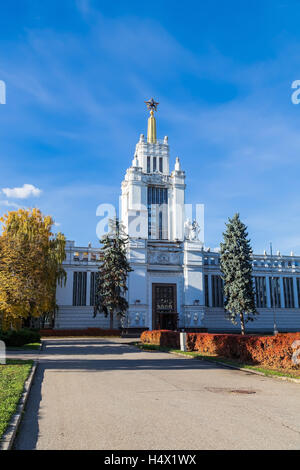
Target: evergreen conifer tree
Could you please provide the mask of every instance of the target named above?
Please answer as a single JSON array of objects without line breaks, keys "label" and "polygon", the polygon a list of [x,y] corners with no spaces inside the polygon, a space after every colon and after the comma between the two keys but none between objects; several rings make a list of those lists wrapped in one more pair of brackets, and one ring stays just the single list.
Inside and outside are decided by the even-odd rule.
[{"label": "evergreen conifer tree", "polygon": [[96,282],[94,316],[98,313],[104,313],[105,317],[110,316],[110,328],[113,328],[114,315],[121,316],[125,316],[128,307],[128,303],[125,296],[127,289],[127,281],[128,273],[132,270],[128,262],[126,255],[126,246],[128,242],[128,237],[125,233],[122,225],[117,218],[109,221],[110,232],[101,239],[102,246],[100,258],[101,264],[99,267],[99,275]]},{"label": "evergreen conifer tree", "polygon": [[237,325],[237,318],[240,318],[241,329],[241,333],[245,335],[245,323],[254,320],[258,312],[256,310],[254,292],[252,281],[252,266],[251,255],[252,251],[248,237],[247,228],[241,221],[238,212],[232,217],[226,225],[227,229],[223,235],[224,241],[221,245],[221,257],[220,262],[222,277],[224,284],[224,295],[225,299],[224,306],[230,320]]}]

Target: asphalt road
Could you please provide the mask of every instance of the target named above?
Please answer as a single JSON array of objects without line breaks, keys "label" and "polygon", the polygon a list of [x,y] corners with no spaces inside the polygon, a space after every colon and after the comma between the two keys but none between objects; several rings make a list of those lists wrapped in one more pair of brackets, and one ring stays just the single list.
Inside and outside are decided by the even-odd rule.
[{"label": "asphalt road", "polygon": [[183,358],[160,352],[142,352],[120,340],[92,339],[48,339],[39,357],[39,365],[19,433],[15,445],[15,449],[172,449],[300,449],[300,385],[229,369],[205,362]]}]

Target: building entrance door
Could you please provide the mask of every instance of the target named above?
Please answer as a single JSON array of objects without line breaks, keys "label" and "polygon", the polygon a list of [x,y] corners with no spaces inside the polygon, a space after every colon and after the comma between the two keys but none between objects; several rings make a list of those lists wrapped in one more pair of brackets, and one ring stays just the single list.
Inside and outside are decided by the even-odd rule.
[{"label": "building entrance door", "polygon": [[176,284],[152,284],[152,312],[153,316],[152,329],[161,329],[176,330],[178,321],[177,306],[176,298],[177,300]]}]

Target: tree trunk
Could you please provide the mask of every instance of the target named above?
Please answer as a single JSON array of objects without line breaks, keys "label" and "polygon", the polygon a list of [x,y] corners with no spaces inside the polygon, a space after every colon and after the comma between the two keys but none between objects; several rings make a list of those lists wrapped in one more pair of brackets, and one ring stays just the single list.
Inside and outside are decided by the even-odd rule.
[{"label": "tree trunk", "polygon": [[244,318],[244,314],[242,313],[240,313],[240,317],[241,329],[241,334],[244,335],[245,333],[245,327]]},{"label": "tree trunk", "polygon": [[113,316],[113,311],[110,311],[110,329],[113,329],[113,319],[114,321]]}]

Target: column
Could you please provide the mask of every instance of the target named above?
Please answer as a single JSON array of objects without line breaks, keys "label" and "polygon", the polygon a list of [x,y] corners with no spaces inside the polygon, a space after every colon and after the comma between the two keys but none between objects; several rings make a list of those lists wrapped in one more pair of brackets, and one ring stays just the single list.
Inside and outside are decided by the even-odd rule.
[{"label": "column", "polygon": [[285,302],[284,291],[283,282],[283,278],[284,277],[280,276],[280,290],[281,304],[281,308],[285,308]]},{"label": "column", "polygon": [[[268,308],[271,308],[271,299],[272,293],[270,287],[270,280],[273,278],[269,276],[266,276],[266,289],[267,305]],[[273,294],[274,296],[274,293]]]},{"label": "column", "polygon": [[208,295],[209,303],[209,307],[212,307],[213,303],[212,302],[212,285],[211,274],[208,274]]},{"label": "column", "polygon": [[299,308],[298,294],[297,285],[297,281],[296,276],[293,276],[293,284],[294,298],[294,302],[295,308]]},{"label": "column", "polygon": [[86,305],[89,306],[90,306],[90,294],[91,278],[91,272],[89,271],[87,271],[87,278],[86,295]]},{"label": "column", "polygon": [[255,276],[252,276],[252,284],[254,295],[255,306],[257,307],[257,300],[256,291]]}]

